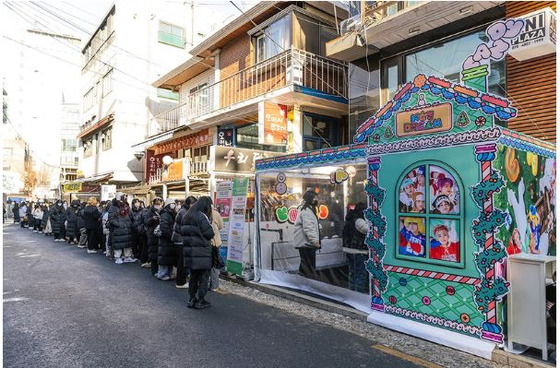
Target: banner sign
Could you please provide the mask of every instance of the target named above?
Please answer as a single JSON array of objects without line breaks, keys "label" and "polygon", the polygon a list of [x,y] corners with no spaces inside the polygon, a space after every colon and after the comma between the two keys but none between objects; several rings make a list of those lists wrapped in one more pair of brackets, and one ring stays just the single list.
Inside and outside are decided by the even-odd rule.
[{"label": "banner sign", "polygon": [[67,193],[70,192],[80,192],[82,189],[82,183],[71,183],[67,184],[63,184],[63,189],[62,187],[63,192]]},{"label": "banner sign", "polygon": [[156,155],[161,154],[169,154],[173,153],[178,150],[184,148],[195,148],[204,146],[212,144],[212,140],[208,128],[197,133],[192,134],[174,139],[168,142],[158,145],[154,148],[154,152]]},{"label": "banner sign", "polygon": [[235,178],[233,183],[232,192],[232,200],[229,221],[228,246],[227,259],[227,270],[237,275],[241,276],[243,271],[244,230],[245,228],[245,215],[247,204],[247,197],[249,181],[249,178],[245,177],[246,178]]},{"label": "banner sign", "polygon": [[109,201],[115,198],[116,192],[116,185],[101,185],[101,201]]},{"label": "banner sign", "polygon": [[233,182],[229,181],[223,181],[217,183],[216,187],[216,191],[215,206],[217,210],[220,214],[223,219],[229,218],[230,211],[231,207],[232,195]]},{"label": "banner sign", "polygon": [[397,137],[412,136],[416,136],[452,130],[452,106],[448,103],[443,103],[434,106],[422,107],[416,109],[400,112],[396,114]]},{"label": "banner sign", "polygon": [[164,169],[162,172],[162,181],[171,181],[184,180],[186,175],[188,171],[186,167],[187,163],[187,159],[180,159],[174,161],[166,167],[164,164]]},{"label": "banner sign", "polygon": [[150,183],[157,175],[157,171],[163,167],[162,159],[164,154],[155,155],[153,150],[146,150],[146,166],[145,175],[144,179],[145,183]]},{"label": "banner sign", "polygon": [[260,102],[258,108],[259,144],[270,145],[287,145],[288,138],[287,119],[287,106],[265,102]]},{"label": "banner sign", "polygon": [[525,24],[519,35],[511,42],[512,47],[509,54],[520,61],[534,58],[556,52],[556,15],[551,8],[545,8],[519,17],[525,21]]},{"label": "banner sign", "polygon": [[284,153],[273,152],[239,148],[233,147],[223,147],[217,146],[215,149],[215,171],[218,172],[247,173],[254,173],[255,169],[255,160],[276,156],[283,155]]},{"label": "banner sign", "polygon": [[218,144],[219,146],[223,146],[230,147],[234,145],[234,129],[232,128],[218,128]]}]

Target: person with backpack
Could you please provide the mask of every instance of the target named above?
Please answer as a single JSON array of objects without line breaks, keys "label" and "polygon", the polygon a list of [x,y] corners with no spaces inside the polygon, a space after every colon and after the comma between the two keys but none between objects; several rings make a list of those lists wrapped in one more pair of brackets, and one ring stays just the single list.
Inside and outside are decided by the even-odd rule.
[{"label": "person with backpack", "polygon": [[176,217],[174,227],[173,236],[172,240],[176,249],[177,259],[177,265],[176,288],[181,289],[188,289],[187,276],[187,270],[184,265],[183,243],[183,239],[180,234],[180,230],[181,222],[184,216],[190,208],[198,200],[193,196],[188,196],[185,201],[181,207]]},{"label": "person with backpack", "polygon": [[96,254],[99,247],[98,229],[99,225],[99,221],[101,214],[97,206],[97,198],[93,197],[90,197],[86,206],[83,211],[83,216],[84,226],[86,231],[88,251],[87,249],[87,254]]},{"label": "person with backpack", "polygon": [[131,244],[132,242],[132,222],[130,218],[130,208],[127,202],[124,194],[119,192],[116,195],[112,205],[108,212],[108,219],[111,241],[111,246],[113,250],[113,255],[115,259],[115,264],[133,263],[137,261],[133,257]]},{"label": "person with backpack", "polygon": [[211,241],[215,235],[211,225],[212,209],[212,201],[210,197],[202,196],[187,212],[181,222],[180,233],[183,239],[184,249],[184,263],[186,267],[190,269],[191,275],[189,283],[189,295],[188,308],[202,309],[210,307],[211,303],[206,301],[205,297],[207,293],[210,273],[212,266],[212,246]]},{"label": "person with backpack", "polygon": [[172,236],[176,214],[176,204],[174,199],[168,198],[165,202],[161,212],[160,229],[161,233],[158,238],[158,271],[157,278],[165,282],[171,280],[172,272],[173,268],[176,264],[176,251],[172,240]]},{"label": "person with backpack", "polygon": [[369,279],[365,264],[369,257],[368,249],[365,243],[365,238],[368,231],[368,225],[364,218],[364,211],[367,206],[363,203],[357,203],[355,208],[347,213],[343,230],[343,250],[346,255],[349,267],[348,280],[348,289],[363,293],[367,293],[369,288]]},{"label": "person with backpack", "polygon": [[158,257],[158,239],[154,233],[154,232],[160,223],[160,213],[162,209],[163,200],[159,197],[157,197],[152,200],[152,203],[144,217],[144,224],[146,229],[148,249],[148,259],[150,263],[151,273],[153,276],[157,277],[158,269],[157,259]]}]

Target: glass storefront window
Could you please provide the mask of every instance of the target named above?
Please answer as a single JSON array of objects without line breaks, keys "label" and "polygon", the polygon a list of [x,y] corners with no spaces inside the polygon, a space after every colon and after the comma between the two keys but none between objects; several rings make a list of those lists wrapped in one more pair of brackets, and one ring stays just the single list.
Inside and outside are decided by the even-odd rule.
[{"label": "glass storefront window", "polygon": [[[263,173],[259,175],[260,211],[259,225],[261,264],[262,270],[273,271],[280,278],[284,277],[288,280],[298,276],[319,281],[363,294],[369,293],[369,275],[363,263],[369,258],[369,251],[364,242],[369,228],[362,212],[366,209],[367,199],[364,189],[366,178],[366,165],[361,163],[335,166],[296,169],[282,172]],[[298,221],[302,222],[306,221],[302,213],[303,196],[308,191],[316,192],[318,201],[315,214],[312,218],[316,225],[303,224],[303,232],[314,231],[318,233],[321,245],[319,250],[307,249],[305,244],[300,244],[302,238],[298,234]]]}]

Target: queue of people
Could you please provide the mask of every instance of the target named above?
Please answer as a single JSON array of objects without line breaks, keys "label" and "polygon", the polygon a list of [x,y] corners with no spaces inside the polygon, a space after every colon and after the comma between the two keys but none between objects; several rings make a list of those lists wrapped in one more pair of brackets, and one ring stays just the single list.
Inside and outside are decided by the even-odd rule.
[{"label": "queue of people", "polygon": [[198,198],[191,196],[187,197],[184,202],[169,198],[165,200],[156,196],[148,207],[140,199],[133,199],[131,208],[124,193],[117,193],[113,200],[100,202],[93,196],[86,203],[75,199],[69,204],[64,201],[58,200],[53,203],[46,201],[13,203],[14,223],[20,223],[20,226],[53,237],[55,242],[65,242],[69,245],[75,245],[79,248],[87,248],[87,254],[96,254],[101,252],[116,264],[133,263],[139,262],[142,268],[149,268],[152,275],[162,281],[175,281],[176,288],[189,290],[188,308],[206,309],[212,305],[206,298],[207,290],[217,291],[219,287],[219,275],[224,263],[220,256],[221,241],[219,232],[224,226],[219,214],[213,207],[211,198],[206,196]]}]

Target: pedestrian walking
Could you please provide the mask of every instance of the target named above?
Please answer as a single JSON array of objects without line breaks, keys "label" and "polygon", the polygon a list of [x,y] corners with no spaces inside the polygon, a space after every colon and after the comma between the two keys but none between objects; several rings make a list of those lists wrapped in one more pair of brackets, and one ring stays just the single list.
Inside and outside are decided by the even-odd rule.
[{"label": "pedestrian walking", "polygon": [[63,207],[62,201],[58,200],[55,205],[51,208],[49,218],[51,223],[52,231],[54,237],[54,241],[61,242],[65,241],[63,237],[64,235],[63,228],[64,230],[64,224],[66,220],[66,213]]},{"label": "pedestrian walking", "polygon": [[14,216],[14,224],[20,222],[21,218],[20,215],[20,210],[19,205],[17,202],[13,202],[13,205],[12,212]]},{"label": "pedestrian walking", "polygon": [[211,272],[210,283],[210,291],[218,291],[219,287],[219,278],[220,272],[223,267],[223,260],[221,260],[221,247],[222,243],[221,238],[219,231],[224,228],[224,226],[222,218],[218,211],[212,205],[212,213],[211,222],[212,228],[214,232],[214,236],[212,240],[213,252],[213,264]]},{"label": "pedestrian walking", "polygon": [[154,232],[160,223],[160,212],[162,208],[163,200],[159,197],[157,197],[152,200],[152,203],[144,217],[144,224],[146,229],[148,248],[148,259],[150,263],[151,274],[157,277],[158,267],[157,261],[158,255],[158,240],[154,233]]},{"label": "pedestrian walking", "polygon": [[130,208],[123,193],[117,193],[111,207],[108,212],[108,219],[111,236],[111,245],[116,264],[131,263],[136,261],[133,257],[131,245],[132,239],[132,223],[130,219]]},{"label": "pedestrian walking", "polygon": [[172,239],[172,235],[176,214],[175,208],[177,207],[174,199],[168,198],[165,202],[160,215],[160,234],[158,238],[158,272],[157,276],[159,280],[166,281],[171,280],[173,267],[176,266],[176,251]]},{"label": "pedestrian walking", "polygon": [[66,235],[67,241],[69,245],[77,244],[78,242],[79,231],[78,218],[78,212],[80,205],[80,200],[72,200],[70,207],[66,211]]},{"label": "pedestrian walking", "polygon": [[300,264],[299,271],[300,275],[309,278],[316,278],[316,252],[320,247],[320,241],[319,224],[317,214],[317,206],[318,202],[317,195],[314,191],[308,190],[303,196],[303,200],[302,204],[299,208],[299,212],[294,225],[294,243],[300,254]]},{"label": "pedestrian walking", "polygon": [[183,238],[184,250],[184,263],[186,267],[190,269],[191,273],[189,284],[189,297],[188,308],[204,309],[212,305],[205,298],[207,292],[210,273],[212,266],[212,246],[211,241],[215,234],[212,228],[210,219],[212,215],[212,201],[210,197],[203,196],[187,211],[181,223],[180,233]]},{"label": "pedestrian walking", "polygon": [[83,211],[83,219],[87,237],[88,254],[95,254],[99,248],[99,240],[98,235],[99,221],[101,214],[97,206],[97,198],[91,196],[88,201],[86,206]]},{"label": "pedestrian walking", "polygon": [[174,227],[173,235],[172,240],[174,244],[176,249],[177,259],[177,266],[176,287],[179,289],[188,289],[187,276],[188,271],[184,265],[183,239],[180,233],[180,229],[182,220],[185,215],[190,208],[197,200],[194,196],[188,196],[185,201],[181,207],[176,217]]}]

